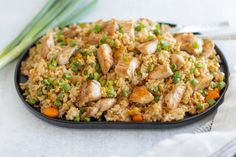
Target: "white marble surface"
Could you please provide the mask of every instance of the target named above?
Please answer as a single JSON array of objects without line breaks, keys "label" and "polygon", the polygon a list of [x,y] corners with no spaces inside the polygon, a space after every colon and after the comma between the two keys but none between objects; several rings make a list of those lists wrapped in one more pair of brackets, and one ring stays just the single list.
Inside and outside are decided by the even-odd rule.
[{"label": "white marble surface", "polygon": [[[203,125],[213,117],[212,115],[194,124],[179,128],[174,129],[154,130],[102,130],[98,129],[92,130],[81,130],[62,128],[51,125],[40,120],[30,113],[23,105],[18,97],[14,87],[13,76],[16,61],[15,61],[0,71],[0,156],[9,157],[29,157],[33,156],[37,157],[58,156],[56,157],[82,156],[95,157],[118,156],[131,157],[136,156],[141,152],[146,150],[162,139],[166,138],[178,133],[186,132],[190,132],[199,126]],[[185,24],[201,24],[216,23],[225,20],[230,20],[231,23],[236,23],[234,11],[235,4],[234,0],[229,0],[225,1],[219,0],[164,0],[100,0],[98,5],[91,14],[83,18],[83,21],[93,21],[101,18],[105,19],[114,18],[129,18],[148,17],[154,20],[171,22]],[[0,49],[12,39],[37,12],[47,0],[1,0],[0,11]],[[218,41],[217,43],[224,53],[229,63],[230,69],[235,63],[235,54],[236,46],[235,41]]]}]

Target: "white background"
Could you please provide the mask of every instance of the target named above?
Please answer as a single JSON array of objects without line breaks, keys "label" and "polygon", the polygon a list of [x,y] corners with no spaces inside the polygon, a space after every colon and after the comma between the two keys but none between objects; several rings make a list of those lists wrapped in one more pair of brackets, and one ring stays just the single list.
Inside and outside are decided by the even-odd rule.
[{"label": "white background", "polygon": [[[136,156],[141,152],[147,150],[162,139],[166,138],[178,133],[186,132],[190,132],[209,121],[214,116],[212,115],[207,118],[196,123],[185,127],[173,129],[157,130],[81,130],[62,128],[48,124],[40,120],[27,111],[18,97],[14,88],[13,75],[16,62],[13,62],[0,71],[0,156],[9,157],[25,157],[68,156],[87,156],[92,157],[121,156],[129,157]],[[146,17],[156,21],[161,21],[185,24],[208,24],[217,23],[228,19],[232,24],[236,24],[235,0],[142,0],[100,0],[96,8],[88,15],[81,20],[84,21],[94,21],[100,19],[118,18],[123,19]],[[10,40],[14,38],[25,25],[36,14],[47,0],[0,0],[0,48],[3,48]],[[222,49],[228,61],[230,68],[235,64],[236,52],[236,46],[235,41],[216,41],[217,45]]]}]

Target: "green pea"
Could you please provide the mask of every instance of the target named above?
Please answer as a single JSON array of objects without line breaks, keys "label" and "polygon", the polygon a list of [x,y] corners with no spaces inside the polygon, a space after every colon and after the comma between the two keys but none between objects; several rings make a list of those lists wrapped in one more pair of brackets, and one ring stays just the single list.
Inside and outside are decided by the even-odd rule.
[{"label": "green pea", "polygon": [[154,97],[154,101],[157,102],[160,100],[160,97],[155,95]]},{"label": "green pea", "polygon": [[71,79],[71,75],[67,74],[65,74],[63,75],[64,79],[70,80]]},{"label": "green pea", "polygon": [[173,81],[175,84],[179,82],[180,80],[180,78],[175,77],[174,76]]},{"label": "green pea", "polygon": [[79,108],[79,109],[81,113],[82,113],[86,112],[86,108],[82,107]]},{"label": "green pea", "polygon": [[69,92],[71,88],[70,84],[66,83],[65,85],[64,83],[64,90],[67,92]]},{"label": "green pea", "polygon": [[182,72],[180,71],[176,71],[176,74],[175,72],[174,77],[181,78],[182,76]]},{"label": "green pea", "polygon": [[77,46],[77,44],[78,44],[76,40],[74,40],[72,41],[70,46],[73,47]]},{"label": "green pea", "polygon": [[86,122],[90,122],[91,121],[90,117],[85,117],[84,120]]},{"label": "green pea", "polygon": [[82,63],[78,61],[76,62],[72,62],[70,65],[71,70],[75,72],[76,72],[80,71],[82,67]]},{"label": "green pea", "polygon": [[99,33],[101,31],[102,27],[100,25],[96,24],[92,31],[92,32]]},{"label": "green pea", "polygon": [[217,86],[221,91],[226,85],[226,83],[224,81],[220,81],[217,85]]},{"label": "green pea", "polygon": [[27,102],[31,105],[32,105],[36,104],[37,100],[35,99],[28,99]]},{"label": "green pea", "polygon": [[58,100],[62,101],[64,97],[64,94],[62,92],[58,94],[57,97]]},{"label": "green pea", "polygon": [[154,39],[154,36],[151,35],[146,38],[150,41]]},{"label": "green pea", "polygon": [[140,23],[139,23],[138,24],[135,28],[136,31],[142,31],[140,30],[146,27],[144,24]]},{"label": "green pea", "polygon": [[153,71],[154,67],[153,65],[149,64],[147,68],[148,73],[149,72]]},{"label": "green pea", "polygon": [[209,99],[208,102],[208,103],[210,106],[216,103],[217,102],[213,99]]},{"label": "green pea", "polygon": [[194,78],[194,79],[191,80],[191,84],[194,86],[195,86],[200,82],[198,80]]},{"label": "green pea", "polygon": [[57,83],[60,89],[61,88],[62,88],[64,84],[63,85],[63,80],[59,79],[57,82]]},{"label": "green pea", "polygon": [[78,116],[79,117],[75,117],[74,120],[76,122],[80,122],[80,117]]},{"label": "green pea", "polygon": [[56,100],[54,104],[54,105],[58,107],[61,106],[62,106],[62,102],[60,100]]},{"label": "green pea", "polygon": [[192,45],[194,49],[198,49],[199,47],[199,46],[198,42],[194,41]]},{"label": "green pea", "polygon": [[129,93],[129,90],[124,90],[123,89],[122,94],[124,97],[128,97]]},{"label": "green pea", "polygon": [[88,70],[86,68],[83,73],[83,74],[87,76],[88,74]]},{"label": "green pea", "polygon": [[51,85],[52,83],[52,81],[48,79],[45,79],[41,82],[47,86]]},{"label": "green pea", "polygon": [[116,93],[113,86],[109,86],[107,89],[107,96],[110,97],[115,97],[116,95]]},{"label": "green pea", "polygon": [[37,96],[42,96],[43,94],[42,88],[41,87],[37,89]]},{"label": "green pea", "polygon": [[198,110],[202,110],[204,106],[202,105],[204,104],[201,103],[197,104],[197,108]]}]

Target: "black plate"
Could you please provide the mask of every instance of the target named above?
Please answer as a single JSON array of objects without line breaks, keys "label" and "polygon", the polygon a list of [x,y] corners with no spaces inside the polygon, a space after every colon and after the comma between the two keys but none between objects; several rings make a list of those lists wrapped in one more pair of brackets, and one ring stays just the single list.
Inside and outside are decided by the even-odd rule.
[{"label": "black plate", "polygon": [[[26,77],[20,73],[21,63],[23,61],[27,59],[29,50],[34,44],[31,46],[21,55],[19,60],[16,66],[14,78],[15,86],[18,94],[21,99],[28,110],[39,118],[49,123],[59,126],[63,127],[78,128],[89,128],[94,129],[98,128],[103,129],[146,129],[167,128],[171,128],[183,126],[188,124],[193,123],[209,115],[218,108],[219,105],[221,105],[224,99],[224,95],[227,89],[229,84],[228,80],[229,76],[229,71],[227,62],[221,50],[216,46],[215,47],[217,53],[220,57],[222,62],[221,62],[220,66],[221,70],[225,73],[225,77],[226,87],[221,91],[221,95],[219,99],[217,100],[216,104],[210,107],[205,111],[199,114],[191,116],[189,115],[187,116],[182,120],[171,122],[108,122],[104,121],[98,122],[100,121],[82,122],[78,122],[63,120],[65,119],[51,118],[46,116],[41,113],[38,108],[36,108],[28,104],[23,96],[23,92],[18,84],[24,82],[28,79]],[[168,25],[172,26],[176,25],[170,24]]]}]

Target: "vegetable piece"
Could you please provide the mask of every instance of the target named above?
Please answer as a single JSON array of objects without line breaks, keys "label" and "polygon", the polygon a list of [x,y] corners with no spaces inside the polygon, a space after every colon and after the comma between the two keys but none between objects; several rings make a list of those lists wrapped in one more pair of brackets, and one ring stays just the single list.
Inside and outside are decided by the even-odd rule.
[{"label": "vegetable piece", "polygon": [[56,1],[54,5],[53,2],[55,1],[48,2],[53,4],[49,8],[50,8],[48,11],[46,6],[46,9],[48,12],[42,15],[36,22],[32,24],[32,28],[31,28],[25,32],[27,32],[24,36],[20,37],[20,35],[16,38],[21,37],[14,44],[14,46],[10,46],[11,50],[10,49],[0,57],[0,69],[17,57],[30,45],[34,42],[41,36],[50,29],[57,26],[64,26],[72,23],[82,15],[93,6],[96,4],[97,0],[94,0],[90,3],[82,8],[78,9],[80,5],[81,1],[67,0],[66,1],[60,0],[61,1]]},{"label": "vegetable piece", "polygon": [[161,27],[159,23],[155,26],[157,27],[153,30],[153,32],[155,35],[160,35],[161,33]]},{"label": "vegetable piece", "polygon": [[58,117],[59,113],[59,110],[57,108],[51,107],[47,107],[49,108],[44,108],[43,110],[43,114],[49,117]]},{"label": "vegetable piece", "polygon": [[139,23],[138,24],[135,28],[136,31],[142,31],[140,30],[146,27],[144,24],[140,23]]},{"label": "vegetable piece", "polygon": [[154,66],[151,64],[149,64],[147,68],[147,71],[150,72],[154,70]]},{"label": "vegetable piece", "polygon": [[209,99],[218,99],[220,96],[218,92],[214,90],[210,90],[207,95],[206,97],[206,101],[207,103]]},{"label": "vegetable piece", "polygon": [[194,41],[192,45],[194,49],[198,49],[199,47],[199,46],[198,42]]},{"label": "vegetable piece", "polygon": [[58,107],[61,106],[62,106],[62,102],[60,100],[56,100],[54,104],[54,105]]},{"label": "vegetable piece", "polygon": [[123,89],[122,94],[124,97],[128,97],[129,93],[129,90],[124,90]]},{"label": "vegetable piece", "polygon": [[74,120],[74,122],[80,122],[80,117],[75,117]]},{"label": "vegetable piece", "polygon": [[96,24],[92,31],[92,32],[99,33],[101,31],[102,27],[100,25]]},{"label": "vegetable piece", "polygon": [[86,122],[90,122],[91,121],[90,117],[85,117],[84,120]]},{"label": "vegetable piece", "polygon": [[226,85],[226,83],[224,81],[220,81],[217,85],[217,86],[221,91]]},{"label": "vegetable piece", "polygon": [[159,90],[158,86],[154,86],[153,89],[153,93],[157,93]]},{"label": "vegetable piece", "polygon": [[71,75],[67,74],[65,74],[63,75],[64,79],[70,80],[71,79]]},{"label": "vegetable piece", "polygon": [[177,70],[178,66],[176,64],[172,64],[170,67],[173,72]]},{"label": "vegetable piece", "polygon": [[211,98],[212,99],[210,99],[207,101],[210,106],[216,103],[216,101],[215,100]]},{"label": "vegetable piece", "polygon": [[181,77],[182,77],[182,72],[180,71],[176,71],[173,77],[173,81],[175,84],[179,82]]},{"label": "vegetable piece", "polygon": [[42,96],[43,94],[42,88],[41,87],[37,89],[37,96]]},{"label": "vegetable piece", "polygon": [[28,99],[27,101],[30,105],[34,105],[37,101],[38,100],[32,99]]},{"label": "vegetable piece", "polygon": [[132,118],[133,121],[136,122],[142,122],[143,120],[143,119],[141,115],[133,115]]},{"label": "vegetable piece", "polygon": [[63,87],[65,91],[65,92],[69,92],[71,88],[70,84],[68,83],[64,84],[64,87]]},{"label": "vegetable piece", "polygon": [[198,110],[202,110],[204,106],[202,105],[204,104],[201,103],[197,104],[197,108]]},{"label": "vegetable piece", "polygon": [[194,86],[195,86],[200,82],[198,80],[194,78],[194,79],[191,80],[191,84]]},{"label": "vegetable piece", "polygon": [[58,100],[62,101],[64,97],[64,94],[62,92],[58,94],[57,97]]}]

